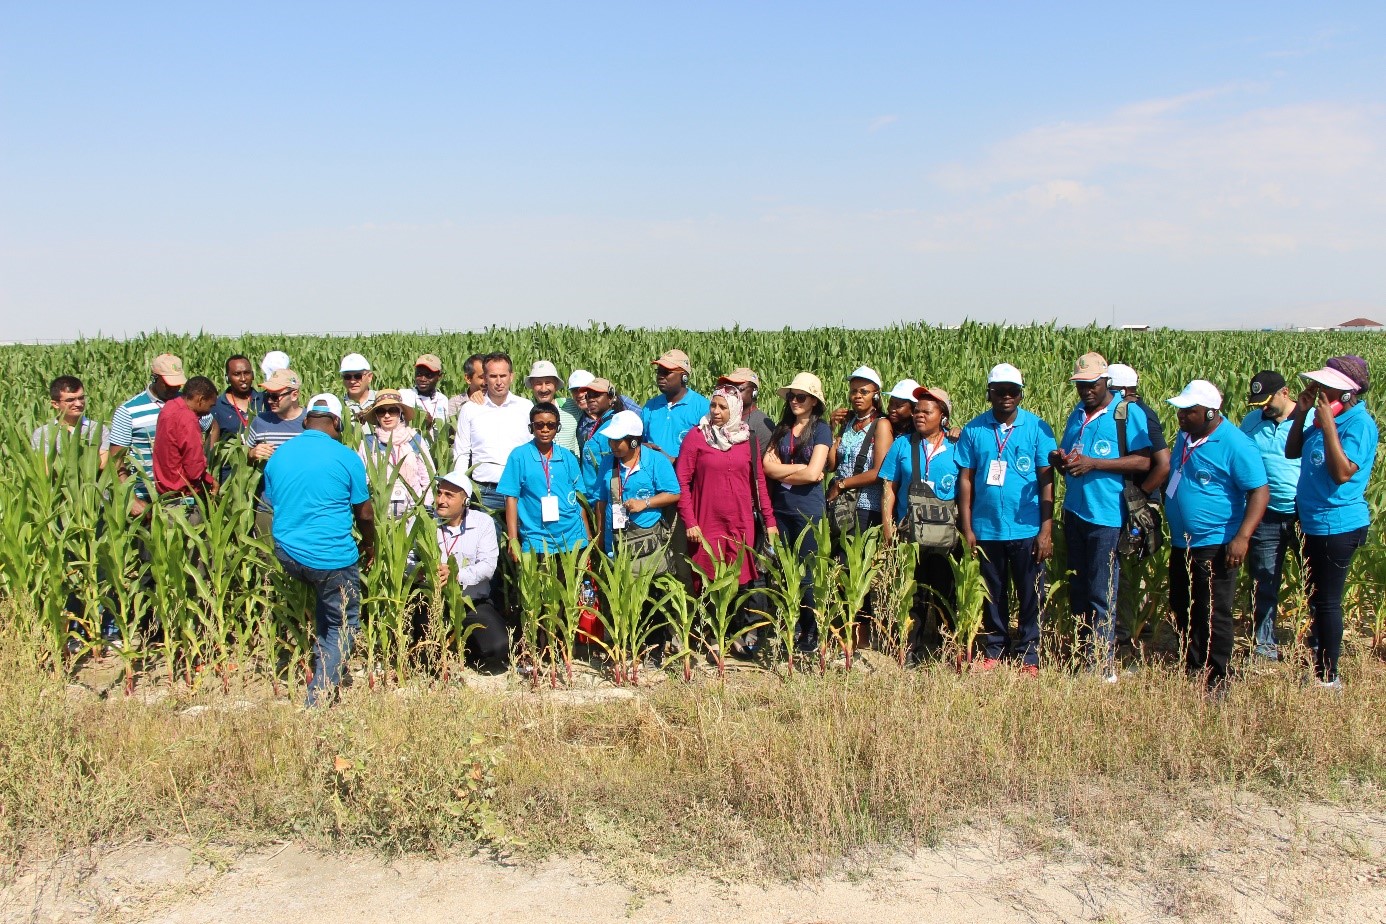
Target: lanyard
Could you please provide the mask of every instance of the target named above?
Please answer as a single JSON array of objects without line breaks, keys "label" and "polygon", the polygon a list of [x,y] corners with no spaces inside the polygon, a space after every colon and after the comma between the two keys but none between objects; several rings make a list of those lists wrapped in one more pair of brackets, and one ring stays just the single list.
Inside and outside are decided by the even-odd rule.
[{"label": "lanyard", "polygon": [[463,526],[459,525],[457,534],[448,541],[445,533],[444,543],[445,541],[444,556],[444,560],[451,560],[458,544],[459,544],[465,530]]},{"label": "lanyard", "polygon": [[632,469],[628,469],[624,464],[620,464],[618,474],[621,497],[621,503],[625,503],[626,499],[626,486],[629,479],[632,475],[641,470],[638,465]]},{"label": "lanyard", "polygon": [[1111,401],[1106,406],[1091,416],[1085,416],[1078,435],[1077,444],[1081,450],[1084,446],[1083,440],[1085,430],[1088,425],[1105,414],[1111,406]]},{"label": "lanyard", "polygon": [[538,453],[543,470],[546,484],[546,493],[552,496],[550,459],[536,448],[536,452]]},{"label": "lanyard", "polygon": [[1196,449],[1204,444],[1210,438],[1210,434],[1196,441],[1190,441],[1186,434],[1184,447],[1181,453],[1181,458],[1179,468],[1181,472],[1185,465]]},{"label": "lanyard", "polygon": [[922,451],[924,462],[924,469],[922,481],[928,482],[930,465],[933,456],[938,454],[942,449],[944,442],[944,435],[940,434],[938,444],[933,444],[926,439],[922,439],[923,444]]},{"label": "lanyard", "polygon": [[999,425],[994,429],[993,434],[997,442],[998,458],[1002,457],[1010,439],[1015,433],[1019,426],[1014,424],[1008,430],[1004,440],[1000,437],[1001,426]]},{"label": "lanyard", "polygon": [[249,420],[247,413],[243,412],[233,399],[228,396],[227,400],[235,412],[241,423],[243,429],[248,426]]}]

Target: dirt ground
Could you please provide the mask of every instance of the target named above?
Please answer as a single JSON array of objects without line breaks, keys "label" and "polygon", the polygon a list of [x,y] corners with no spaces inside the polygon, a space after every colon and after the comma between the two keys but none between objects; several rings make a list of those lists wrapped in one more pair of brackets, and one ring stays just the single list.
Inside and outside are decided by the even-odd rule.
[{"label": "dirt ground", "polygon": [[500,921],[529,915],[556,922],[594,922],[624,919],[636,922],[919,922],[1102,922],[1221,921],[1386,922],[1386,816],[1312,804],[1285,811],[1248,798],[1229,808],[1214,825],[1192,820],[1154,846],[1115,837],[1100,848],[1075,844],[1062,830],[1001,823],[970,824],[932,849],[857,858],[830,874],[799,882],[742,881],[654,869],[623,868],[619,875],[589,858],[564,858],[532,863],[470,855],[440,860],[321,854],[290,843],[248,851],[136,843],[21,870],[0,892],[0,922],[198,922],[253,920],[261,924],[310,921],[357,922]]}]

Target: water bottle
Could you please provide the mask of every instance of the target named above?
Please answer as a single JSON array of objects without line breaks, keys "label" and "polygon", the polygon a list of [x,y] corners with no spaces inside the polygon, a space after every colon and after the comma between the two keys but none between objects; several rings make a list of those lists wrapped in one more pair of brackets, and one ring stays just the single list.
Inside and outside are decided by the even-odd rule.
[{"label": "water bottle", "polygon": [[580,595],[580,600],[582,607],[593,610],[597,609],[598,598],[593,584],[590,578],[585,578],[582,583],[582,587]]}]

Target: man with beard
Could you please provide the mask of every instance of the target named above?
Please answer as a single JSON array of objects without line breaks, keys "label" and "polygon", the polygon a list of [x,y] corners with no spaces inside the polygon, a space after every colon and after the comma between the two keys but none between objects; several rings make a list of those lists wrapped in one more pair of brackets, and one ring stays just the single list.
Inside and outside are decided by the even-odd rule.
[{"label": "man with beard", "polygon": [[1279,659],[1276,631],[1278,598],[1287,550],[1298,550],[1296,499],[1301,460],[1286,458],[1285,447],[1292,425],[1289,419],[1296,403],[1281,374],[1267,370],[1256,373],[1250,383],[1248,405],[1252,409],[1241,422],[1240,428],[1255,444],[1266,467],[1270,492],[1269,506],[1251,538],[1246,558],[1252,578],[1255,655],[1271,660]]},{"label": "man with beard", "polygon": [[227,359],[225,366],[227,388],[217,399],[211,411],[212,421],[210,442],[214,444],[240,435],[248,428],[250,423],[264,408],[262,395],[254,387],[253,369],[250,360],[244,354],[235,354]]},{"label": "man with beard", "polygon": [[416,359],[414,370],[415,387],[399,390],[404,402],[421,413],[416,423],[416,429],[431,440],[437,437],[440,425],[444,425],[450,413],[450,398],[438,388],[443,372],[442,361],[436,354],[423,354]]}]

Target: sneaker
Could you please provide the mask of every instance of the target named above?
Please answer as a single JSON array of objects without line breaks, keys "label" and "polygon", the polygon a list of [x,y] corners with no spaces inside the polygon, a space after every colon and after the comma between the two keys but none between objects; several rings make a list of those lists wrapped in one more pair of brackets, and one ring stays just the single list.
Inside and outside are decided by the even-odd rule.
[{"label": "sneaker", "polygon": [[1108,673],[1103,678],[1103,682],[1107,684],[1111,684],[1116,685],[1120,679],[1116,673]]},{"label": "sneaker", "polygon": [[818,648],[818,639],[816,635],[803,634],[796,640],[796,651],[801,654],[812,654],[817,652]]},{"label": "sneaker", "polygon": [[981,672],[989,672],[998,668],[1001,663],[999,659],[990,657],[985,657],[979,662],[977,662],[977,670]]},{"label": "sneaker", "polygon": [[1039,674],[1039,670],[1038,665],[1032,664],[1026,664],[1021,667],[1019,672],[1022,677],[1033,678],[1038,678]]},{"label": "sneaker", "polygon": [[1316,686],[1320,689],[1335,693],[1339,693],[1343,690],[1343,685],[1340,678],[1336,678],[1330,681],[1320,680],[1316,680]]}]

